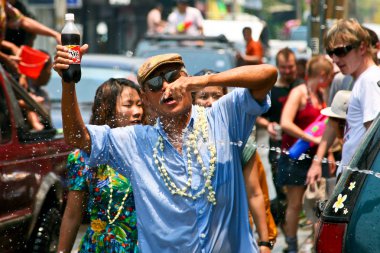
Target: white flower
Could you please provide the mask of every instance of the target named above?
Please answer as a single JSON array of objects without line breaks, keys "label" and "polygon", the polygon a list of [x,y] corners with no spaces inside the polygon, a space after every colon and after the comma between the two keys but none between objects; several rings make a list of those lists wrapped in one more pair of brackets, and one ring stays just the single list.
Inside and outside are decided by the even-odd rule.
[{"label": "white flower", "polygon": [[348,188],[351,192],[356,186],[356,182],[350,182],[350,186]]},{"label": "white flower", "polygon": [[346,199],[347,199],[347,195],[342,196],[342,194],[339,194],[337,198],[337,201],[334,203],[333,208],[335,209],[334,212],[337,213],[339,209],[343,208],[344,206],[344,204],[343,204]]}]

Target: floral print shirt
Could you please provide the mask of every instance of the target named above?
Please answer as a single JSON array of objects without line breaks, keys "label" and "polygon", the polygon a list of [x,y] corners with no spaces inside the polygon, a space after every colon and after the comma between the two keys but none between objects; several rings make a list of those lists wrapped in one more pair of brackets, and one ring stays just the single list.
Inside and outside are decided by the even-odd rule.
[{"label": "floral print shirt", "polygon": [[[79,150],[75,151],[68,156],[68,182],[70,191],[85,191],[89,193],[88,196],[87,211],[90,217],[90,224],[80,244],[79,252],[137,252],[137,244],[136,213],[132,189],[129,180],[105,164],[96,168],[91,168],[84,163],[84,160]],[[120,213],[118,217],[113,223],[111,221]],[[121,203],[124,206],[120,207]]]}]

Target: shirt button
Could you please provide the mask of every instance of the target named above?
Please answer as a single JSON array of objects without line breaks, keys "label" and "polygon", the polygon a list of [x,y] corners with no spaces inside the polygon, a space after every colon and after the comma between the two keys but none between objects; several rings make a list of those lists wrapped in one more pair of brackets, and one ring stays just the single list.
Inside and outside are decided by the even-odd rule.
[{"label": "shirt button", "polygon": [[200,238],[204,239],[206,236],[204,233],[201,233],[200,236]]},{"label": "shirt button", "polygon": [[204,212],[203,208],[202,210],[201,208],[199,211],[199,214],[203,214]]}]

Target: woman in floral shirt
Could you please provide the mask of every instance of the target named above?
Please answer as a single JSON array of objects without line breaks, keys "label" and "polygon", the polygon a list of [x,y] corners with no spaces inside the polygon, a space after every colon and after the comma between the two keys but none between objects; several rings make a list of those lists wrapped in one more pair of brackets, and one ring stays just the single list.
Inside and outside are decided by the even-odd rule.
[{"label": "woman in floral shirt", "polygon": [[[58,252],[71,252],[82,218],[82,214],[87,201],[87,211],[90,217],[90,224],[80,244],[79,252],[137,252],[137,244],[136,213],[132,190],[129,180],[107,165],[103,165],[96,168],[91,168],[86,165],[80,151],[76,150],[68,156],[68,169],[69,192],[67,204],[62,222]],[[143,111],[139,87],[131,81],[122,78],[116,79],[111,78],[100,86],[96,92],[90,124],[97,125],[107,124],[112,128],[142,123]]]}]

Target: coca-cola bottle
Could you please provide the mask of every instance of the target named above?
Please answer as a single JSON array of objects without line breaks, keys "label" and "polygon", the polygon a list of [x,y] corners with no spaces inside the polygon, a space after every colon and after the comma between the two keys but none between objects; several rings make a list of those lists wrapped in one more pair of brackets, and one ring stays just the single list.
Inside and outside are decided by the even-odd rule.
[{"label": "coca-cola bottle", "polygon": [[61,35],[61,39],[62,45],[64,45],[68,48],[70,53],[72,57],[73,64],[70,64],[68,69],[62,71],[62,77],[65,82],[72,82],[76,83],[80,81],[81,77],[81,68],[80,61],[81,63],[80,50],[80,33],[74,23],[74,14],[68,12],[65,16],[65,24],[62,30]]}]

